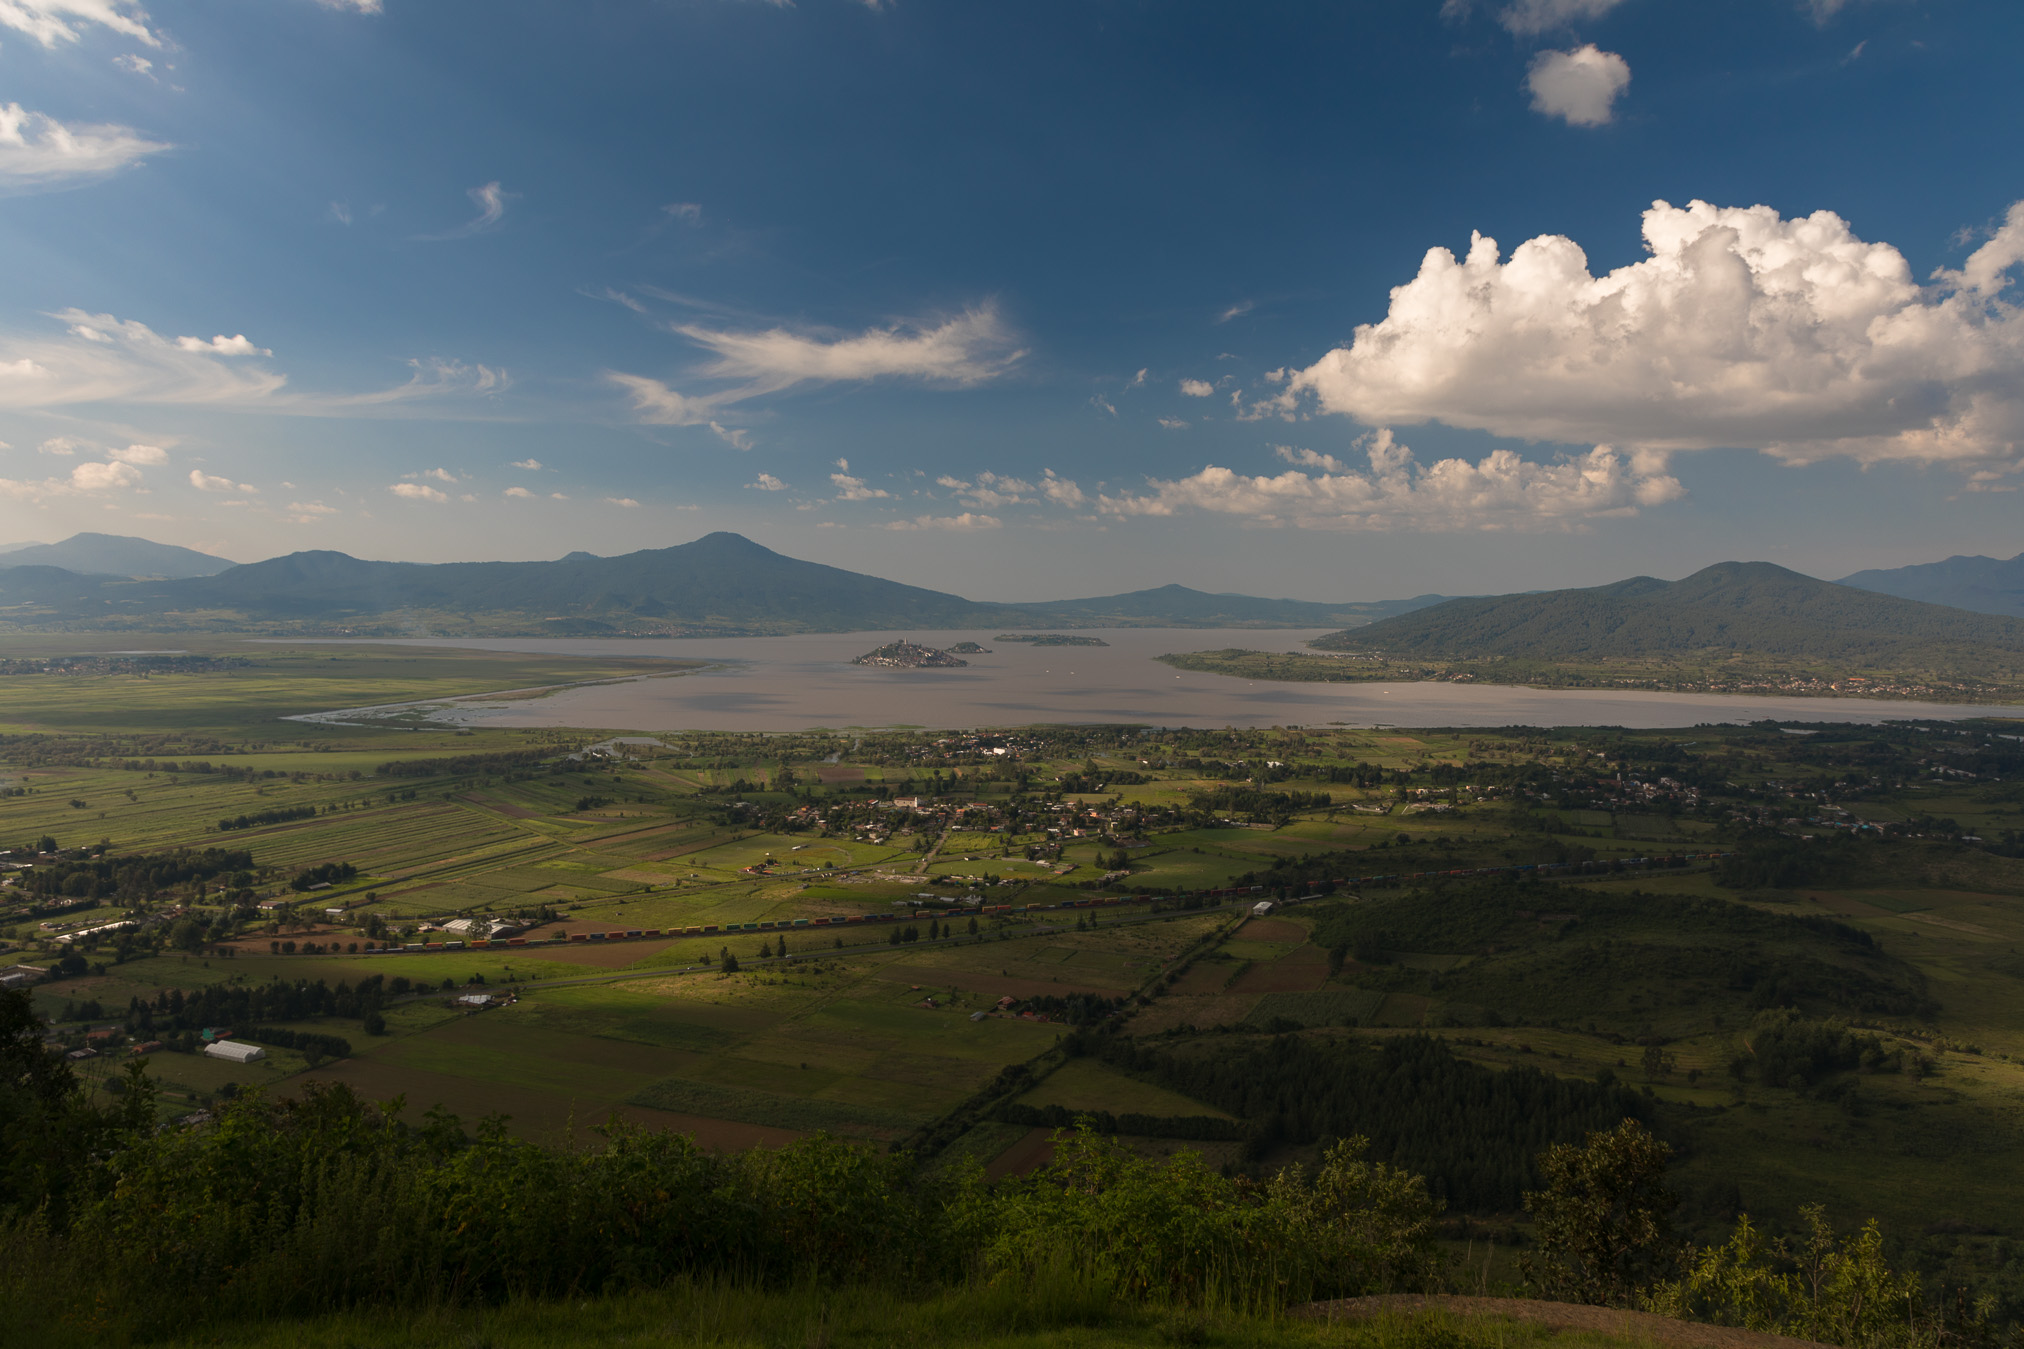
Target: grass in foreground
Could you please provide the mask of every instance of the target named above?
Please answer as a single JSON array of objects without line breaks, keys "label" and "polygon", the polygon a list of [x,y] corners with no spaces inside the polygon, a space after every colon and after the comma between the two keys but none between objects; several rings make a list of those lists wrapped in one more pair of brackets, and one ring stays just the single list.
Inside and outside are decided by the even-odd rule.
[{"label": "grass in foreground", "polygon": [[[1611,1349],[1641,1342],[1501,1320],[1434,1313],[1330,1324],[1290,1316],[1200,1312],[1123,1304],[1101,1288],[1064,1275],[1032,1285],[979,1286],[918,1299],[880,1290],[762,1290],[731,1284],[688,1284],[620,1297],[408,1312],[376,1311],[221,1327],[168,1345],[292,1349],[438,1349],[540,1349],[629,1345],[844,1349],[848,1346],[962,1346],[977,1349],[1109,1349],[1113,1346],[1194,1345],[1294,1349],[1321,1346],[1363,1349]],[[103,1349],[109,1340],[59,1334],[36,1342],[57,1349],[84,1343]]]}]

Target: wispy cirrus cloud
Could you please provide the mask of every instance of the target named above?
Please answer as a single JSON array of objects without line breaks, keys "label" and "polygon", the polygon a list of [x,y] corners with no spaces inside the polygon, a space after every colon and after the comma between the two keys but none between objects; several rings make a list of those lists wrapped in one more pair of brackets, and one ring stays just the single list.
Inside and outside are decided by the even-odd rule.
[{"label": "wispy cirrus cloud", "polygon": [[267,401],[282,388],[286,378],[245,359],[221,354],[199,338],[168,339],[140,322],[72,308],[46,316],[62,326],[63,332],[33,336],[0,334],[0,408],[52,407],[100,401],[121,401],[196,404],[249,404]]},{"label": "wispy cirrus cloud", "polygon": [[415,236],[419,241],[436,242],[457,240],[492,231],[502,223],[509,201],[517,199],[517,195],[504,190],[500,182],[495,181],[467,190],[467,195],[478,208],[478,214],[471,220],[446,232]]},{"label": "wispy cirrus cloud", "polygon": [[149,139],[131,127],[116,124],[68,125],[41,113],[24,109],[18,102],[0,103],[0,192],[27,193],[60,190],[95,183],[152,155],[174,148],[167,143]]},{"label": "wispy cirrus cloud", "polygon": [[[1494,8],[1497,22],[1515,37],[1526,38],[1569,29],[1585,21],[1600,19],[1618,7],[1625,0],[1511,0],[1500,6],[1484,3],[1483,8]],[[1478,0],[1445,0],[1440,11],[1443,17],[1452,21],[1466,19],[1478,6]],[[1809,0],[1815,4],[1825,3],[1838,4],[1843,0]]]},{"label": "wispy cirrus cloud", "polygon": [[163,45],[161,38],[148,26],[149,18],[143,6],[130,0],[0,0],[0,26],[22,33],[46,48],[79,41],[85,29],[97,26],[157,49]]},{"label": "wispy cirrus cloud", "polygon": [[606,381],[625,390],[640,421],[665,425],[708,425],[727,406],[804,385],[902,380],[944,387],[971,387],[1002,377],[1026,355],[994,306],[984,305],[943,320],[904,322],[852,334],[784,328],[738,329],[692,324],[674,325],[673,330],[714,356],[693,373],[697,379],[730,383],[730,387],[704,393],[685,393],[656,378],[615,371],[606,372]]}]

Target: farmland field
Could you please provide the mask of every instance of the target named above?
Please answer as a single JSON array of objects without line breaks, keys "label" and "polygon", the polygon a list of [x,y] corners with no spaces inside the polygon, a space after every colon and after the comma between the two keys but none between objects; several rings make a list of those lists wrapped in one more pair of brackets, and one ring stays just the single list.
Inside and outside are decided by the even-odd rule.
[{"label": "farmland field", "polygon": [[[996,1117],[1006,1103],[1159,1118],[1236,1117],[1241,1111],[1086,1050],[1123,1044],[1215,1055],[1246,1045],[1434,1038],[1460,1061],[1499,1074],[1533,1067],[1565,1083],[1634,1082],[1680,1147],[1689,1222],[1708,1222],[1731,1189],[1773,1211],[1815,1199],[1921,1231],[1926,1209],[1967,1231],[2009,1232],[2024,1189],[2004,1163],[2024,1109],[2024,863],[2004,851],[2021,818],[1997,763],[1981,778],[1850,794],[1822,819],[1871,822],[1859,867],[1786,822],[1840,792],[1836,754],[1892,755],[1902,778],[1931,756],[1918,729],[1790,737],[1762,727],[1660,732],[1173,732],[1118,728],[939,735],[530,732],[278,721],[284,713],[621,672],[633,664],[278,646],[216,675],[9,678],[0,684],[0,845],[37,867],[221,852],[209,879],[47,909],[0,889],[0,966],[76,956],[79,968],[33,992],[60,1043],[121,1026],[166,1042],[148,1061],[170,1118],[250,1087],[287,1095],[322,1081],[475,1121],[502,1114],[517,1135],[586,1141],[611,1117],[692,1133],[710,1147],[777,1146],[817,1130],[975,1159],[1002,1176],[1045,1160],[1048,1135]],[[1771,1017],[1844,1025],[1892,1066],[1767,1081],[1755,1067]],[[175,1004],[254,1005],[274,1010],[239,1028],[306,1038],[245,1068],[185,1052],[200,1029]],[[1797,848],[1823,847],[1816,871],[1725,876],[1714,861],[1623,865],[1666,850]],[[1140,1152],[1190,1147],[1238,1170],[1311,1158],[1314,1142],[1221,1139],[1127,1140]],[[112,1050],[79,1069],[96,1093],[123,1065]],[[1550,879],[1448,875],[1538,864],[1564,868]],[[128,920],[140,927],[74,942],[71,934]],[[1783,969],[1736,979],[1765,950]],[[1304,901],[1249,918],[1256,899]]]}]

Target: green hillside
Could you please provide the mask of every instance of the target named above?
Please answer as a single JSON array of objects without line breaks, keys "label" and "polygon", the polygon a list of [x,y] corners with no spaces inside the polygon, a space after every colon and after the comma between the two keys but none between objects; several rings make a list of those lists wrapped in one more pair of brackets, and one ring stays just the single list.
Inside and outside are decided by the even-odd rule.
[{"label": "green hillside", "polygon": [[1159,658],[1174,667],[1247,679],[1342,683],[1438,679],[1555,687],[2011,702],[2024,698],[2024,621],[1889,596],[1817,580],[1768,563],[1721,563],[1675,583],[1642,576],[1596,588],[1453,600],[1315,639],[1316,655],[1235,648],[1169,654]]},{"label": "green hillside", "polygon": [[1594,588],[1451,601],[1316,640],[1316,648],[1441,658],[1610,659],[1741,654],[1886,665],[1927,661],[1939,652],[2012,665],[2024,651],[2024,622],[1863,591],[1822,581],[1767,563],[1720,563],[1672,584],[1644,576]]}]

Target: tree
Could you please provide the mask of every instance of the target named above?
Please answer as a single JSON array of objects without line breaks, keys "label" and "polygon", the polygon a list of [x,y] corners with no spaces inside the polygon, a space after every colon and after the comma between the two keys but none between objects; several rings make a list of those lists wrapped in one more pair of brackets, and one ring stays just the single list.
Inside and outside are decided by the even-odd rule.
[{"label": "tree", "polygon": [[720,968],[724,974],[734,974],[738,972],[740,967],[737,957],[727,949],[722,956]]},{"label": "tree", "polygon": [[894,928],[889,931],[888,945],[900,945],[902,938],[900,929]]},{"label": "tree", "polygon": [[1664,1184],[1664,1168],[1673,1150],[1636,1120],[1626,1119],[1614,1129],[1589,1133],[1583,1145],[1557,1144],[1538,1158],[1547,1188],[1525,1193],[1525,1208],[1535,1217],[1538,1253],[1521,1258],[1521,1271],[1528,1283],[1553,1299],[1603,1305],[1622,1305],[1670,1274],[1677,1263],[1678,1248],[1669,1219],[1679,1200]]},{"label": "tree", "polygon": [[386,1034],[386,1023],[382,1014],[376,1010],[367,1013],[362,1020],[363,1028],[368,1035],[379,1036]]},{"label": "tree", "polygon": [[1893,1341],[1931,1344],[1940,1340],[1939,1327],[1929,1324],[1917,1275],[1893,1270],[1884,1257],[1883,1238],[1873,1219],[1856,1235],[1843,1239],[1832,1230],[1820,1205],[1801,1207],[1806,1241],[1795,1249],[1785,1240],[1767,1241],[1743,1214],[1727,1244],[1690,1251],[1682,1278],[1660,1285],[1644,1302],[1656,1313],[1841,1345],[1871,1345]]}]

